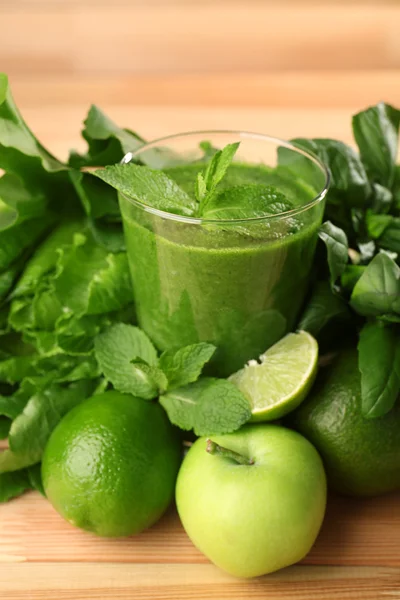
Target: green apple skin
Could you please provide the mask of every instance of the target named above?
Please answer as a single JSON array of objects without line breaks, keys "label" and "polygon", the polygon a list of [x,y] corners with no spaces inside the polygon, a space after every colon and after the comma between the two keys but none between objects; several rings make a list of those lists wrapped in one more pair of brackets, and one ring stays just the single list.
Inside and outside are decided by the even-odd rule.
[{"label": "green apple skin", "polygon": [[254,464],[242,465],[225,456],[209,454],[206,450],[207,438],[199,438],[192,446],[183,462],[177,479],[176,496],[177,507],[181,521],[189,537],[197,548],[217,566],[234,576],[247,578],[264,575],[296,563],[307,555],[314,543],[323,521],[326,505],[326,478],[321,458],[310,442],[296,432],[277,425],[265,424],[246,426],[236,433],[209,437],[217,444],[253,460]]}]

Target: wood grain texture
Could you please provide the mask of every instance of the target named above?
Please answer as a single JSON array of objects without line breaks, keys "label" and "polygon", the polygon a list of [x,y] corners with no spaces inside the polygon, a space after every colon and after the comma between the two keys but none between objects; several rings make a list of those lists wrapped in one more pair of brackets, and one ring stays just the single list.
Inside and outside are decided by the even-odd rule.
[{"label": "wood grain texture", "polygon": [[400,67],[400,37],[398,33],[400,10],[398,3],[382,4],[347,4],[304,2],[287,4],[255,2],[247,3],[233,0],[222,4],[173,2],[161,5],[100,3],[96,6],[72,2],[37,4],[2,3],[0,10],[1,30],[0,45],[1,69],[12,74],[89,74],[202,72],[313,69],[336,70],[396,68]]},{"label": "wood grain texture", "polygon": [[217,570],[210,565],[187,565],[183,570],[181,565],[171,564],[126,565],[113,563],[102,565],[96,563],[78,564],[64,563],[52,564],[0,565],[0,579],[1,583],[0,600],[119,600],[123,599],[146,600],[242,600],[249,598],[268,600],[308,600],[312,598],[335,600],[397,600],[400,596],[400,568],[345,567],[314,567],[296,566],[257,580],[237,580]]},{"label": "wood grain texture", "polygon": [[[203,555],[193,546],[183,530],[176,513],[173,509],[154,527],[138,536],[122,540],[101,539],[76,529],[61,519],[48,502],[35,493],[29,493],[19,499],[0,507],[0,562],[54,562],[77,561],[153,563],[171,562],[199,564],[207,562]],[[380,566],[400,567],[400,495],[395,494],[372,500],[358,500],[336,497],[330,497],[325,523],[315,546],[304,562],[311,565]]]}]

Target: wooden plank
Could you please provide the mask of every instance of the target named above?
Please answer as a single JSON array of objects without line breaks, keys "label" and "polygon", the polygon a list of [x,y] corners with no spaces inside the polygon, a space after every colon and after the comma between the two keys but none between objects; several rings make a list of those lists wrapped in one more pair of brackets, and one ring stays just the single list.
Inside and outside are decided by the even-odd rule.
[{"label": "wooden plank", "polygon": [[275,70],[323,69],[327,70],[365,68],[397,68],[400,64],[399,5],[329,5],[310,3],[276,5],[259,3],[250,10],[245,3],[233,2],[228,5],[192,3],[183,9],[181,5],[161,6],[103,4],[96,7],[95,14],[91,5],[69,4],[31,7],[6,4],[1,10],[2,34],[0,40],[1,70],[14,74],[48,73],[55,74],[121,73],[200,72]]},{"label": "wooden plank", "polygon": [[56,598],[66,600],[119,600],[123,599],[148,600],[243,600],[247,598],[275,600],[309,600],[313,598],[336,600],[394,600],[400,597],[400,569],[363,567],[312,567],[296,566],[272,575],[254,580],[240,580],[226,575],[211,565],[144,564],[97,564],[92,562],[84,564],[63,563],[49,564],[0,565],[0,577],[1,585],[0,598],[6,600],[52,600]]},{"label": "wooden plank", "polygon": [[143,76],[91,77],[75,76],[73,80],[67,76],[45,77],[11,77],[11,83],[19,105],[37,107],[66,105],[70,107],[81,104],[116,105],[176,106],[261,107],[286,108],[352,108],[360,109],[383,100],[400,107],[400,76],[397,70],[377,71],[357,71],[319,71],[303,72],[236,73]]},{"label": "wooden plank", "polygon": [[[111,558],[114,562],[155,563],[169,562],[174,563],[201,564],[207,562],[204,556],[193,546],[183,530],[176,513],[173,509],[155,526],[138,536],[121,540],[101,539],[76,529],[62,520],[47,501],[35,493],[31,493],[0,507],[0,563],[60,561],[81,561],[108,562]],[[397,494],[371,500],[358,500],[336,497],[330,497],[324,526],[315,546],[305,561],[308,565],[390,566],[400,568],[400,496]]]}]

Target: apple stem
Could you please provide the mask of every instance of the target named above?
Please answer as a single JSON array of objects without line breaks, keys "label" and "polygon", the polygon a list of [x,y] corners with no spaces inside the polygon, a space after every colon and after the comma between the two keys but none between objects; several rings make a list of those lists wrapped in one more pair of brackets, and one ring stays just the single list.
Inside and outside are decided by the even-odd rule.
[{"label": "apple stem", "polygon": [[219,455],[233,460],[241,465],[254,465],[254,460],[246,457],[234,451],[228,449],[219,445],[211,440],[212,439],[207,439],[206,451],[212,455]]}]

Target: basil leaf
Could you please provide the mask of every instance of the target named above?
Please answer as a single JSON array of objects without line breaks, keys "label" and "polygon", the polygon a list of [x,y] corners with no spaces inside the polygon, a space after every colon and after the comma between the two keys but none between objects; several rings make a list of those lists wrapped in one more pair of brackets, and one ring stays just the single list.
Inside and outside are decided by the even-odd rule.
[{"label": "basil leaf", "polygon": [[372,322],[365,325],[361,332],[358,348],[359,354],[359,367],[361,374],[362,412],[366,418],[376,418],[385,415],[394,405],[400,393],[400,340],[399,331],[376,322]]}]

